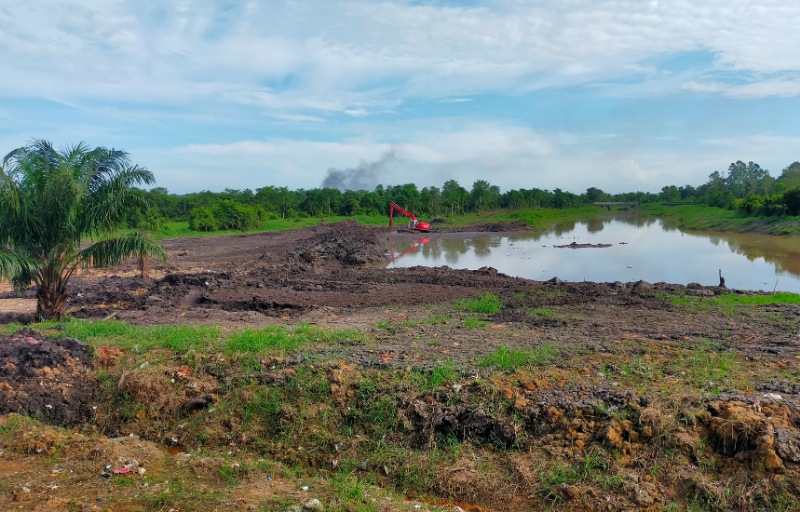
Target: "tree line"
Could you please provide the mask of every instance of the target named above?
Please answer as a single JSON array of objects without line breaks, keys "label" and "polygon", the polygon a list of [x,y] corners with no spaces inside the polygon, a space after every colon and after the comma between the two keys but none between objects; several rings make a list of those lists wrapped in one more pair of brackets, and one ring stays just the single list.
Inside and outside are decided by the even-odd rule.
[{"label": "tree line", "polygon": [[800,162],[795,162],[783,169],[777,178],[771,176],[769,171],[760,167],[758,163],[738,161],[730,165],[725,173],[717,171],[710,174],[708,182],[698,187],[688,185],[679,187],[673,185],[662,188],[661,200],[665,202],[692,202],[730,209],[735,209],[747,215],[761,216],[800,215]]},{"label": "tree line", "polygon": [[325,188],[291,190],[286,187],[267,186],[262,188],[241,190],[227,189],[221,192],[206,191],[180,195],[171,194],[164,188],[159,187],[146,191],[139,191],[152,207],[146,212],[132,212],[128,221],[130,227],[151,229],[164,221],[188,221],[191,229],[199,231],[211,231],[223,229],[241,230],[257,227],[266,219],[336,216],[387,215],[391,201],[420,217],[433,218],[502,209],[513,210],[544,208],[567,208],[590,204],[597,201],[625,201],[650,202],[659,200],[659,194],[640,192],[611,195],[593,187],[580,195],[562,190],[518,189],[502,192],[499,187],[484,180],[476,180],[469,190],[454,180],[448,180],[440,187],[433,186],[418,188],[414,183],[392,186],[377,185],[372,191],[361,190],[357,191]]},{"label": "tree line", "polygon": [[595,202],[680,203],[694,203],[740,210],[749,215],[800,215],[800,163],[795,162],[785,168],[776,179],[754,162],[731,162],[727,172],[716,171],[710,174],[708,182],[696,187],[691,185],[663,187],[660,193],[635,191],[611,195],[596,187],[589,187],[585,192],[577,194],[557,188],[551,191],[537,188],[503,191],[486,180],[476,180],[468,190],[455,180],[448,180],[441,187],[431,186],[419,188],[413,183],[390,186],[377,185],[373,190],[341,190],[334,188],[320,188],[291,190],[286,187],[267,186],[255,189],[227,189],[221,192],[205,191],[181,195],[171,194],[163,187],[138,191],[151,206],[148,211],[132,211],[128,219],[128,225],[135,228],[154,229],[165,221],[188,221],[191,229],[201,231],[256,229],[266,219],[336,216],[386,215],[391,201],[420,217],[433,218],[494,210],[518,210],[542,208],[562,209],[591,204]]}]

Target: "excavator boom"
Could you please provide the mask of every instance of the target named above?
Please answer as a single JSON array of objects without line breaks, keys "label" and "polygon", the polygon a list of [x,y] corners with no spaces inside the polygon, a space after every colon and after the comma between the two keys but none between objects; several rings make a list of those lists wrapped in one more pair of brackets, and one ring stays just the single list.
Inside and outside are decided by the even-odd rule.
[{"label": "excavator boom", "polygon": [[417,231],[426,232],[430,232],[430,223],[426,222],[421,222],[417,221],[416,216],[412,213],[404,209],[395,203],[390,201],[390,229],[393,224],[393,215],[395,211],[411,219],[411,221],[409,224],[409,228]]}]

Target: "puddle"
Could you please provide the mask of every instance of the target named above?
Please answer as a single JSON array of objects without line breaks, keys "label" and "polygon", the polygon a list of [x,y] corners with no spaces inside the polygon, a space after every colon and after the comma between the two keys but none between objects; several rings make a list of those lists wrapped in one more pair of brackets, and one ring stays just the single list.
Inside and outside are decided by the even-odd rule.
[{"label": "puddle", "polygon": [[630,216],[560,224],[552,230],[540,233],[440,235],[432,234],[412,240],[394,240],[387,251],[390,255],[389,267],[438,266],[472,269],[488,266],[508,275],[544,281],[555,276],[565,281],[622,282],[643,281],[687,284],[694,282],[709,286],[718,286],[720,269],[729,289],[800,292],[800,239],[758,234],[690,232],[680,230],[658,218]]}]

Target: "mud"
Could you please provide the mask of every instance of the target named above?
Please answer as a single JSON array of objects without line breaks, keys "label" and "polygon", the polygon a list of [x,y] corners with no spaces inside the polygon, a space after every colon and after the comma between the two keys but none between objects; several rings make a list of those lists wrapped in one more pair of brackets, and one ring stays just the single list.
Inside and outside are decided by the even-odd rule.
[{"label": "mud", "polygon": [[0,336],[0,414],[14,412],[28,415],[49,423],[71,425],[86,421],[90,402],[93,395],[96,378],[91,366],[93,358],[91,348],[74,339],[46,339],[36,332],[24,330],[12,336]]},{"label": "mud", "polygon": [[[92,321],[112,317],[136,324],[215,324],[227,329],[304,324],[355,330],[367,334],[368,342],[345,341],[307,346],[301,353],[251,361],[245,374],[232,358],[203,354],[146,365],[133,354],[99,346],[93,364],[114,375],[115,398],[90,423],[106,435],[123,437],[132,433],[152,443],[184,449],[201,446],[228,452],[264,449],[283,462],[328,468],[349,450],[359,469],[376,423],[358,411],[383,411],[380,400],[386,397],[400,427],[380,440],[412,445],[424,458],[461,442],[473,448],[442,467],[430,488],[445,497],[504,509],[537,510],[560,504],[571,510],[656,510],[688,493],[701,504],[728,503],[733,509],[754,510],[780,492],[797,499],[800,463],[800,306],[787,304],[725,310],[677,305],[671,298],[705,298],[736,292],[715,287],[640,282],[588,283],[543,282],[509,277],[490,267],[472,271],[445,267],[386,269],[385,249],[392,238],[417,236],[346,222],[287,232],[163,241],[170,261],[153,269],[150,281],[142,282],[133,267],[85,273],[72,279],[71,314]],[[0,398],[13,409],[52,423],[81,423],[91,391],[91,353],[74,340],[48,341],[28,331],[0,339]],[[238,410],[224,410],[220,404],[246,404],[267,391],[287,399],[275,414],[260,424],[247,424]],[[479,362],[500,348],[544,354],[524,371],[502,371]],[[594,464],[602,454],[609,481],[581,476],[550,487],[540,463],[555,471]],[[409,467],[390,457],[367,466],[379,482],[402,486]],[[458,299],[495,293],[502,305],[498,312],[475,315],[459,307]],[[307,384],[299,376],[325,381],[332,403],[291,401]],[[442,365],[454,368],[452,378],[424,393],[408,383],[425,377]],[[197,475],[215,475],[220,466],[197,461],[191,470]],[[105,460],[118,459],[106,444],[91,470],[97,474]],[[745,479],[734,499],[723,486]],[[161,459],[141,453],[134,458],[157,467]],[[489,225],[470,230],[515,230],[515,225]],[[282,441],[263,446],[258,439],[274,437],[286,431]],[[6,311],[6,320],[25,320],[25,312]],[[134,411],[122,408],[123,398],[141,406]],[[466,318],[479,316],[480,328],[468,327]],[[503,481],[487,478],[489,464],[493,475],[507,475]],[[443,231],[425,236],[462,236]],[[354,433],[342,445],[341,431]],[[10,291],[0,291],[4,300],[12,300]]]}]

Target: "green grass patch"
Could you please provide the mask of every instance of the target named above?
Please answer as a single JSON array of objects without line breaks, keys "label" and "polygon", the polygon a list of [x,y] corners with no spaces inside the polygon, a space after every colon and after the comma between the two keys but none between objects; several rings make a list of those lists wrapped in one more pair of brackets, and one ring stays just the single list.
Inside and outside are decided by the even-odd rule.
[{"label": "green grass patch", "polygon": [[530,310],[531,314],[539,318],[551,318],[556,316],[556,312],[554,310],[546,308],[535,308]]},{"label": "green grass patch", "polygon": [[114,345],[126,350],[137,352],[158,348],[167,349],[182,353],[193,349],[200,350],[219,340],[221,336],[221,328],[212,326],[179,326],[169,325],[147,326],[137,326],[114,320],[95,322],[74,319],[62,322],[44,322],[30,325],[31,328],[52,337],[71,337],[76,338],[94,347]]},{"label": "green grass patch", "polygon": [[451,361],[440,361],[433,367],[427,370],[415,371],[412,377],[421,392],[427,392],[432,391],[441,387],[448,383],[453,382],[458,378],[458,373]]},{"label": "green grass patch", "polygon": [[483,320],[473,316],[471,316],[464,319],[462,323],[464,327],[469,328],[484,328],[489,326],[490,322]]},{"label": "green grass patch", "polygon": [[363,225],[372,226],[388,225],[388,216],[374,215],[358,215],[353,217],[341,216],[335,216],[283,218],[267,219],[263,220],[260,225],[252,229],[244,231],[220,230],[204,232],[190,230],[188,221],[169,221],[164,223],[156,230],[150,232],[150,236],[156,240],[186,237],[234,236],[243,233],[250,233],[279,231],[317,226],[322,221],[332,224],[347,219],[354,219]]},{"label": "green grass patch", "polygon": [[723,390],[737,389],[746,383],[740,369],[740,365],[736,355],[730,352],[713,350],[707,344],[688,351],[679,350],[677,356],[678,368],[693,386],[715,392]]},{"label": "green grass patch", "polygon": [[270,326],[262,329],[231,332],[224,341],[224,351],[229,354],[238,353],[263,353],[275,351],[280,352],[292,351],[311,344],[320,343],[358,342],[363,340],[363,335],[357,331],[351,330],[327,330],[308,325],[301,325],[291,330],[282,326]]},{"label": "green grass patch", "polygon": [[692,304],[700,301],[716,305],[737,305],[758,306],[765,305],[800,304],[800,294],[785,292],[780,292],[769,294],[729,294],[727,293],[710,297],[702,297],[682,296],[674,297],[669,300],[676,304]]},{"label": "green grass patch", "polygon": [[535,366],[549,364],[553,362],[557,354],[557,350],[552,345],[544,344],[529,350],[515,349],[502,345],[496,348],[493,352],[478,359],[478,365],[484,367],[495,367],[502,370],[511,370],[522,366],[533,365]]},{"label": "green grass patch", "polygon": [[10,335],[20,330],[23,326],[18,323],[10,323],[8,324],[0,324],[0,335]]},{"label": "green grass patch", "polygon": [[756,232],[777,235],[800,234],[800,216],[748,216],[734,210],[703,205],[681,205],[669,206],[659,203],[651,203],[639,206],[640,211],[655,215],[673,218],[678,227],[690,230],[715,231]]},{"label": "green grass patch", "polygon": [[35,420],[27,416],[14,414],[7,416],[5,420],[0,425],[0,437],[13,437],[22,431],[29,429],[35,425]]},{"label": "green grass patch", "polygon": [[448,313],[441,313],[443,314],[434,315],[425,319],[421,323],[424,325],[444,325],[448,323],[452,320],[452,315]]},{"label": "green grass patch", "polygon": [[459,300],[456,304],[457,309],[478,313],[491,314],[496,314],[500,312],[502,304],[496,293],[489,292],[479,297],[463,299]]},{"label": "green grass patch", "polygon": [[717,309],[730,312],[736,312],[739,306],[748,306],[793,305],[800,304],[800,294],[785,292],[780,292],[769,294],[744,294],[726,293],[719,295],[707,297],[701,297],[688,295],[664,296],[664,300],[673,304],[686,307],[697,312],[707,312]]}]

